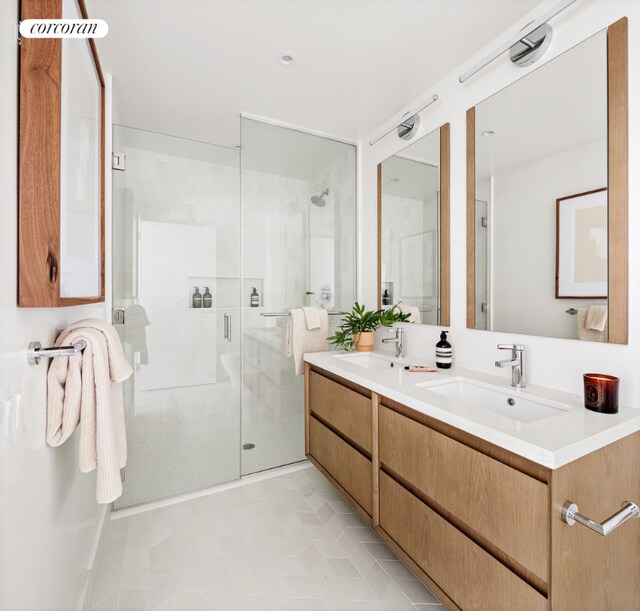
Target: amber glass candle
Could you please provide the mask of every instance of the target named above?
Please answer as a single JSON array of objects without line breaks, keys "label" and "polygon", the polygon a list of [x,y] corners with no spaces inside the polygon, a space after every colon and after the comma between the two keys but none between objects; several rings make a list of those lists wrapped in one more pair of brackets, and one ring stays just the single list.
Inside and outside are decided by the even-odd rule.
[{"label": "amber glass candle", "polygon": [[603,374],[589,373],[583,375],[584,381],[584,394],[585,408],[594,411],[602,413],[613,414],[618,412],[618,396],[619,378],[609,375]]}]

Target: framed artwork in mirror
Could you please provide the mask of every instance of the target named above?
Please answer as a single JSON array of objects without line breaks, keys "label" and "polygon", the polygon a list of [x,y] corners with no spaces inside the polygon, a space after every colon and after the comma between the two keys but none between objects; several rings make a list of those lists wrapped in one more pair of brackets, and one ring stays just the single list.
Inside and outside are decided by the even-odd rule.
[{"label": "framed artwork in mirror", "polygon": [[[105,298],[104,278],[105,243],[104,239],[105,131],[105,84],[94,39],[22,38],[20,48],[19,130],[19,168],[18,305],[22,307],[56,307],[101,302]],[[22,0],[21,19],[88,19],[84,0]]]},{"label": "framed artwork in mirror", "polygon": [[563,197],[556,200],[556,298],[587,299],[607,299],[608,270],[607,255],[608,251],[607,188],[602,188],[592,191]]}]

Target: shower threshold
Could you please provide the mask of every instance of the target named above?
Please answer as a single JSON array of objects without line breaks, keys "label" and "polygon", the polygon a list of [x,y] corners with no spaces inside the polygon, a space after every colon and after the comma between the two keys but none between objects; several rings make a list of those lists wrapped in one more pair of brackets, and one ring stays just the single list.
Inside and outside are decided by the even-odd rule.
[{"label": "shower threshold", "polygon": [[222,483],[188,492],[169,496],[153,501],[149,501],[112,511],[110,519],[115,520],[169,506],[235,488],[310,468],[313,466],[307,459],[293,463],[265,470]]}]

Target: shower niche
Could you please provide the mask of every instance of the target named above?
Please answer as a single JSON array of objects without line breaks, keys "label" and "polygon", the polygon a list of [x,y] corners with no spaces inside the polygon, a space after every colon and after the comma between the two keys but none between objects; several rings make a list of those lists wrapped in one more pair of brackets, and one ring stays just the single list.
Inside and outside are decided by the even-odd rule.
[{"label": "shower niche", "polygon": [[[237,295],[242,294],[240,307],[258,309],[263,307],[264,284],[264,278],[215,277],[211,276],[190,276],[188,278],[188,284],[186,288],[187,302],[188,309],[210,311],[237,307]],[[206,306],[205,291],[207,287],[211,296],[211,306]],[[253,304],[251,299],[254,287],[258,295],[257,306]],[[193,300],[197,290],[201,298]]]}]

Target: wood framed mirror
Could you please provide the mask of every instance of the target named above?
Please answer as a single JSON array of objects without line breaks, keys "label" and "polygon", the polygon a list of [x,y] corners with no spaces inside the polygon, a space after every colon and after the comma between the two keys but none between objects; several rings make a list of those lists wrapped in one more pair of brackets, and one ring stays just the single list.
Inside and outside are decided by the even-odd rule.
[{"label": "wood framed mirror", "polygon": [[[55,307],[102,302],[105,298],[104,190],[105,186],[105,84],[94,40],[79,38],[23,38],[20,47],[19,125],[19,168],[18,305],[22,307]],[[21,19],[88,19],[84,0],[21,0]]]},{"label": "wood framed mirror", "polygon": [[378,224],[377,229],[378,251],[378,274],[377,291],[379,309],[400,303],[404,311],[411,313],[410,322],[446,326],[450,326],[450,125],[447,123],[414,142],[378,165]]},{"label": "wood framed mirror", "polygon": [[628,342],[628,99],[627,18],[623,18],[531,72],[467,111],[467,328],[622,344]]}]

